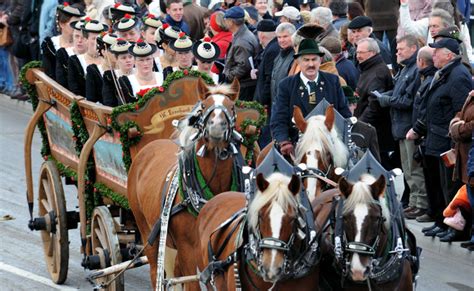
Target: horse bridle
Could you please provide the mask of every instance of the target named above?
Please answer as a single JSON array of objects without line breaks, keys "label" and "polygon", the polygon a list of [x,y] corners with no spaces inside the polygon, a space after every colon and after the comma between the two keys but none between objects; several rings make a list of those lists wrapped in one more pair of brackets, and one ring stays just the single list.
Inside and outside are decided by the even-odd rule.
[{"label": "horse bridle", "polygon": [[377,235],[374,241],[371,245],[365,243],[352,241],[353,242],[347,242],[347,237],[344,229],[343,206],[345,201],[341,198],[336,196],[334,202],[338,205],[334,207],[335,217],[334,227],[335,231],[334,236],[334,251],[336,259],[340,266],[345,277],[349,274],[348,270],[350,265],[348,258],[349,253],[369,256],[371,259],[371,264],[369,264],[370,271],[372,274],[373,265],[378,260],[374,258],[378,249],[380,241],[380,235],[383,230],[383,224],[385,220],[380,202],[374,202],[379,207],[380,215],[378,218]]}]

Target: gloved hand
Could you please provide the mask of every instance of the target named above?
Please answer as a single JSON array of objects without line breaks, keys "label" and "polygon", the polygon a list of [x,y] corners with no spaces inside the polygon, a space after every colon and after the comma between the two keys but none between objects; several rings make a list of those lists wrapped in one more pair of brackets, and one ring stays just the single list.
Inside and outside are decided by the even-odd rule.
[{"label": "gloved hand", "polygon": [[294,149],[293,144],[289,141],[285,141],[280,144],[280,151],[282,155],[286,155],[290,156],[290,155],[294,154]]}]

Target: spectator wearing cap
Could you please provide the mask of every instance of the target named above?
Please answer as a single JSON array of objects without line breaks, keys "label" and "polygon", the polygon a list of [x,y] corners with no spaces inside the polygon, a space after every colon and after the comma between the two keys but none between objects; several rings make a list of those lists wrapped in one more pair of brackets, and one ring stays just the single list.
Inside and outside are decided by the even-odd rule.
[{"label": "spectator wearing cap", "polygon": [[331,54],[336,66],[336,68],[339,74],[346,82],[349,87],[354,91],[355,91],[359,77],[359,72],[352,62],[347,59],[342,52],[342,48],[341,43],[339,39],[335,37],[326,37],[320,44],[321,46],[326,48]]},{"label": "spectator wearing cap", "polygon": [[449,26],[449,27],[442,29],[433,37],[434,41],[437,41],[442,38],[451,38],[457,40],[460,45],[460,54],[462,58],[462,61],[468,68],[472,73],[472,67],[471,67],[469,58],[468,49],[465,43],[460,39],[461,35],[458,27],[456,26]]},{"label": "spectator wearing cap", "polygon": [[[276,31],[276,35],[278,43],[280,50],[277,56],[274,61],[274,65],[271,78],[271,100],[269,101],[273,102],[277,96],[278,90],[278,86],[281,81],[289,75],[289,71],[294,60],[294,49],[292,41],[292,35],[297,31],[294,25],[290,23],[282,23],[277,26]],[[272,114],[268,114],[268,121]],[[269,109],[271,111],[271,103]]]},{"label": "spectator wearing cap", "polygon": [[142,90],[151,88],[161,86],[163,82],[163,74],[160,72],[153,72],[153,55],[157,49],[155,45],[147,43],[140,39],[137,42],[129,47],[129,53],[135,57],[135,70],[133,74],[128,75],[124,75],[119,78],[120,90],[125,102],[129,103],[137,101],[137,93]]},{"label": "spectator wearing cap", "polygon": [[281,153],[285,155],[289,155],[294,153],[294,144],[297,140],[298,136],[298,131],[291,126],[292,115],[294,106],[298,106],[301,110],[304,116],[308,115],[321,100],[326,99],[329,103],[333,104],[336,110],[345,117],[351,116],[343,91],[339,83],[338,77],[332,74],[323,72],[319,70],[322,54],[317,43],[314,39],[303,39],[299,45],[297,54],[294,55],[301,68],[301,72],[293,76],[287,77],[280,82],[277,96],[273,104],[271,120],[271,129],[272,135],[280,149]]},{"label": "spectator wearing cap", "polygon": [[140,37],[140,21],[136,16],[129,14],[125,14],[125,16],[115,23],[113,27],[115,32],[116,31],[119,37],[124,39],[130,42],[136,42]]},{"label": "spectator wearing cap", "polygon": [[336,30],[340,31],[342,25],[349,23],[349,22],[347,14],[348,10],[348,5],[346,1],[347,0],[332,0],[329,4],[329,8],[332,12],[333,18],[332,23]]},{"label": "spectator wearing cap", "polygon": [[193,47],[193,43],[191,39],[184,32],[180,32],[179,37],[175,41],[170,43],[170,47],[176,52],[175,57],[177,62],[177,66],[171,67],[171,66],[164,68],[163,73],[165,81],[167,77],[170,73],[175,71],[184,70],[191,70],[191,69],[195,70],[198,68],[195,66],[193,66],[193,53],[192,51]]},{"label": "spectator wearing cap", "polygon": [[[260,52],[256,62],[259,69],[252,70],[252,77],[257,79],[257,83],[254,98],[254,100],[265,106],[267,108],[267,112],[270,112],[271,102],[271,78],[274,65],[274,61],[280,51],[275,31],[276,28],[273,20],[266,19],[259,22],[257,26],[257,32],[259,41],[263,49]],[[262,148],[266,146],[271,140],[270,129],[268,123],[262,130],[258,145]]]},{"label": "spectator wearing cap", "polygon": [[99,34],[96,41],[97,43],[97,50],[102,63],[95,63],[88,65],[86,71],[86,85],[85,96],[88,101],[95,102],[103,103],[102,87],[103,85],[103,75],[105,70],[109,70],[112,65],[111,59],[112,57],[109,53],[109,48],[116,43],[117,39],[116,35],[108,33],[104,31]]},{"label": "spectator wearing cap", "polygon": [[73,44],[73,28],[69,25],[71,22],[79,20],[84,14],[81,10],[76,7],[66,3],[66,5],[58,5],[56,17],[57,30],[59,31],[59,35],[53,36],[47,36],[41,44],[42,54],[42,66],[45,70],[45,73],[50,77],[54,79],[56,76],[56,52],[61,48],[71,47]]},{"label": "spectator wearing cap", "polygon": [[[384,33],[387,37],[388,41],[391,46],[397,34],[399,13],[398,13],[400,5],[399,1],[391,1],[369,0],[357,0],[355,1],[361,4],[364,10],[366,15],[372,19],[373,25],[373,30],[374,34],[379,40],[383,40]],[[395,47],[394,49],[391,51],[395,51]]]},{"label": "spectator wearing cap", "polygon": [[83,54],[71,56],[68,60],[68,73],[67,77],[68,85],[68,89],[73,93],[85,97],[86,95],[86,83],[87,67],[92,64],[99,65],[102,63],[102,59],[99,54],[97,48],[97,38],[100,33],[108,30],[107,26],[97,21],[86,18],[84,25],[82,27],[82,33],[86,41],[86,52]]},{"label": "spectator wearing cap", "polygon": [[190,29],[189,35],[192,40],[198,40],[204,37],[205,26],[204,19],[207,12],[208,14],[208,9],[196,4],[196,0],[185,0],[184,2],[183,21],[189,25]]},{"label": "spectator wearing cap", "polygon": [[131,45],[128,41],[118,38],[115,44],[112,45],[109,50],[113,57],[110,58],[113,64],[103,73],[103,84],[102,88],[103,104],[107,106],[115,107],[126,103],[124,96],[121,95],[122,91],[118,89],[118,79],[123,76],[128,76],[132,74],[135,62],[135,60],[128,50]]},{"label": "spectator wearing cap", "polygon": [[299,0],[299,8],[300,12],[305,11],[310,11],[318,7],[318,6],[315,2],[315,0]]},{"label": "spectator wearing cap", "polygon": [[279,23],[287,22],[292,23],[297,29],[302,26],[301,25],[301,18],[300,13],[297,8],[296,8],[292,6],[286,6],[280,11],[275,13],[275,16],[280,17],[279,21],[281,22]]},{"label": "spectator wearing cap", "polygon": [[198,41],[193,44],[192,51],[197,63],[197,70],[204,73],[208,74],[213,80],[215,84],[220,83],[219,75],[212,72],[211,69],[214,63],[214,61],[218,59],[220,54],[220,50],[217,44],[213,43],[209,37],[206,37],[202,40]]},{"label": "spectator wearing cap", "polygon": [[359,64],[359,68],[361,72],[357,86],[356,93],[359,99],[356,107],[354,111],[354,116],[364,122],[371,124],[377,131],[377,138],[379,143],[381,162],[385,169],[392,169],[389,153],[395,150],[395,143],[391,131],[391,122],[389,109],[381,107],[379,102],[372,94],[373,91],[386,92],[393,88],[392,76],[389,69],[383,61],[378,44],[376,39],[372,38],[365,38],[358,41],[356,54]]},{"label": "spectator wearing cap", "polygon": [[427,213],[428,208],[428,204],[425,187],[423,170],[419,162],[412,158],[417,148],[413,140],[406,139],[406,135],[412,126],[412,119],[414,102],[419,84],[417,78],[418,71],[416,62],[418,47],[418,41],[416,37],[412,35],[406,35],[397,40],[397,61],[401,68],[394,78],[394,86],[393,90],[386,92],[379,96],[376,96],[381,106],[390,108],[391,121],[392,127],[392,134],[399,147],[401,163],[405,178],[410,190],[408,208],[405,212],[406,219],[414,219]]},{"label": "spectator wearing cap", "polygon": [[249,58],[253,59],[256,55],[258,51],[258,43],[256,38],[247,28],[244,23],[244,18],[245,14],[243,9],[238,6],[234,6],[225,12],[224,19],[229,30],[233,35],[233,40],[232,44],[228,50],[224,70],[224,74],[227,82],[232,82],[236,77],[240,82],[240,93],[239,98],[242,100],[253,100],[256,82],[250,78],[250,74],[251,66]]},{"label": "spectator wearing cap", "polygon": [[173,27],[166,23],[164,23],[155,33],[155,38],[158,48],[161,48],[163,50],[163,54],[160,57],[160,62],[163,69],[170,66],[173,67],[177,66],[177,62],[175,57],[176,53],[170,46],[170,43],[174,42],[175,40],[179,38],[179,33],[182,31],[177,27]]},{"label": "spectator wearing cap", "polygon": [[[369,17],[365,16],[358,16],[351,21],[348,26],[348,29],[350,29],[355,43],[362,39],[370,37],[376,40],[378,46],[382,57],[385,64],[391,68],[392,63],[389,50],[385,46],[381,41],[374,36],[373,31],[372,25],[372,21]],[[357,65],[357,59],[353,60]],[[355,46],[352,50],[356,50]]]},{"label": "spectator wearing cap", "polygon": [[184,12],[184,7],[183,0],[168,0],[170,1],[166,1],[166,14],[167,14],[164,20],[164,22],[169,24],[170,26],[174,26],[179,27],[181,31],[185,32],[188,36],[190,33],[190,29],[188,25],[184,20],[183,18]]},{"label": "spectator wearing cap", "polygon": [[338,33],[337,31],[332,24],[333,15],[330,9],[326,7],[319,7],[317,8],[312,10],[311,13],[311,22],[324,28],[324,32],[323,32],[316,37],[316,41],[320,42],[325,38],[330,36],[331,37],[338,37]]},{"label": "spectator wearing cap", "polygon": [[425,166],[430,169],[425,176],[427,193],[431,208],[431,215],[436,221],[431,227],[425,230],[425,235],[434,236],[447,228],[444,224],[442,212],[453,197],[460,185],[458,181],[452,182],[453,168],[446,168],[440,157],[441,154],[449,150],[452,142],[448,134],[450,122],[462,108],[469,93],[472,89],[472,76],[468,70],[461,62],[459,42],[451,38],[444,38],[428,45],[434,49],[433,58],[434,65],[438,70],[435,74],[425,97],[426,107],[426,113],[422,121],[426,126],[421,134],[425,136],[426,144],[424,159]]}]

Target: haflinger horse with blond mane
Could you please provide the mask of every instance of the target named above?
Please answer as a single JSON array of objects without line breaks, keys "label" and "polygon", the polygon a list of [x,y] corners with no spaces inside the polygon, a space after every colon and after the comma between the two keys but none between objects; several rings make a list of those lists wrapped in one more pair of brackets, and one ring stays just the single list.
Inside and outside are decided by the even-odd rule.
[{"label": "haflinger horse with blond mane", "polygon": [[[175,276],[183,276],[196,274],[197,260],[201,256],[193,254],[198,244],[195,230],[196,215],[208,199],[222,192],[231,190],[243,192],[241,171],[243,160],[239,150],[239,135],[233,130],[236,117],[234,101],[239,95],[239,85],[237,80],[229,86],[208,87],[200,78],[197,86],[201,100],[187,118],[179,123],[179,146],[170,140],[157,140],[150,143],[139,152],[131,165],[128,177],[128,199],[143,240],[148,242],[144,250],[150,264],[150,276],[154,288],[162,289],[163,285],[162,276],[157,276],[157,267],[161,269],[163,264],[157,264],[158,255],[163,249],[158,250],[160,238],[164,242],[164,238],[168,234],[166,242],[168,246],[177,250]],[[167,220],[161,215],[165,210],[170,213],[168,232],[163,226]],[[189,289],[198,289],[197,283],[188,285]]]},{"label": "haflinger horse with blond mane", "polygon": [[222,193],[207,203],[198,216],[197,229],[201,241],[200,250],[202,254],[202,260],[200,265],[202,286],[219,290],[318,290],[318,269],[317,264],[307,263],[317,256],[317,244],[310,240],[310,234],[303,231],[305,219],[298,196],[301,190],[300,178],[296,175],[289,176],[276,171],[267,178],[260,172],[256,178],[256,189],[248,202],[245,193],[232,192]]},{"label": "haflinger horse with blond mane", "polygon": [[386,193],[386,178],[382,174],[377,180],[371,174],[363,174],[354,185],[343,177],[339,180],[339,189],[342,196],[334,206],[333,253],[328,255],[333,255],[335,269],[328,268],[327,281],[332,281],[329,277],[333,277],[332,290],[413,290],[413,276],[417,271],[418,266],[413,270],[416,253],[416,242],[408,235],[409,231],[405,229],[404,224],[398,225],[397,220],[392,218]]}]

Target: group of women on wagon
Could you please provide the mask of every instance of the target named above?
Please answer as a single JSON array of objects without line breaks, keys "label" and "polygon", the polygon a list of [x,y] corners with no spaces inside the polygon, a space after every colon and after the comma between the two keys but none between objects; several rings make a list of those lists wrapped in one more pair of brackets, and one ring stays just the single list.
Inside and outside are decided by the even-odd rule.
[{"label": "group of women on wagon", "polygon": [[141,19],[137,17],[134,10],[123,4],[114,6],[112,23],[106,24],[86,17],[78,6],[65,4],[57,6],[57,23],[59,35],[46,38],[42,44],[43,56],[43,66],[48,75],[74,94],[82,96],[92,102],[96,102],[109,106],[116,106],[137,101],[137,93],[142,90],[161,86],[168,75],[174,71],[185,70],[196,70],[207,74],[218,84],[219,76],[211,71],[214,62],[220,55],[219,47],[208,38],[194,41],[177,27],[164,23],[156,16],[149,14]]}]

